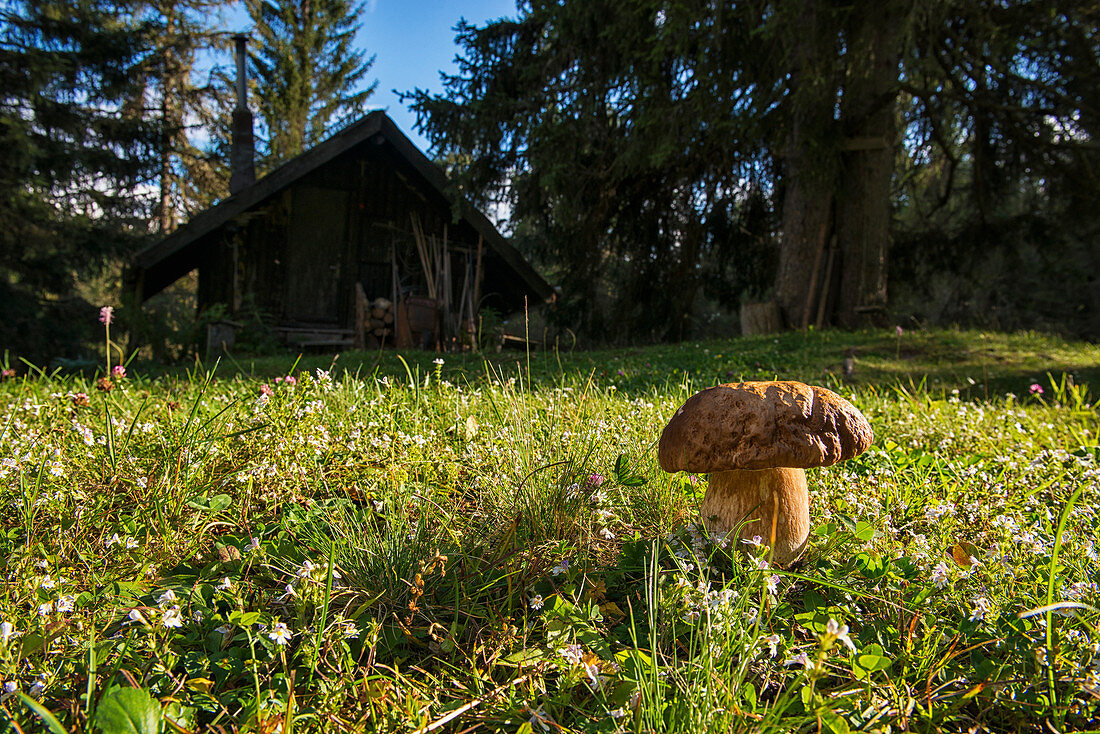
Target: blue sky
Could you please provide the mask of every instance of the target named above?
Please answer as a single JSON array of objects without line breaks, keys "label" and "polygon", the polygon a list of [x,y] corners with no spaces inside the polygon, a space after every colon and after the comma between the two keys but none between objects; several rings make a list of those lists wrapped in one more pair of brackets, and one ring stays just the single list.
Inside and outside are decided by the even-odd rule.
[{"label": "blue sky", "polygon": [[[439,76],[441,70],[452,73],[456,70],[453,62],[458,49],[454,42],[453,28],[461,17],[479,26],[488,20],[516,16],[515,0],[365,0],[358,39],[366,54],[377,56],[369,78],[378,80],[378,87],[368,103],[370,109],[384,108],[404,132],[423,150],[427,151],[427,142],[413,130],[415,116],[399,103],[397,96],[392,90],[407,91],[420,87],[438,93],[443,91]],[[242,7],[236,6],[227,19],[226,28],[235,32],[248,31],[251,24]],[[228,65],[233,62],[227,59],[222,62]]]},{"label": "blue sky", "polygon": [[396,94],[390,90],[406,91],[418,87],[438,93],[443,91],[439,76],[441,70],[453,73],[456,69],[453,61],[458,49],[454,42],[455,33],[452,29],[461,17],[480,26],[487,20],[516,15],[515,0],[368,0],[359,37],[367,53],[377,54],[372,74],[378,81],[378,88],[370,100],[371,106],[385,108],[401,129],[424,150],[427,143],[412,130],[415,116],[399,103]]}]

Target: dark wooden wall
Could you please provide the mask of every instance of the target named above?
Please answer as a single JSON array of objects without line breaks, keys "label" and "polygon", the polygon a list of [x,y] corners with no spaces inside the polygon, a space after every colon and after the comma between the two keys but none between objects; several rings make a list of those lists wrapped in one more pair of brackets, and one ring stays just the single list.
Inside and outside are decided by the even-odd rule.
[{"label": "dark wooden wall", "polygon": [[411,216],[416,214],[426,235],[442,238],[446,231],[451,257],[452,291],[458,299],[469,255],[477,250],[477,233],[464,219],[454,224],[450,204],[387,144],[368,140],[331,162],[300,178],[296,183],[257,206],[228,226],[212,234],[200,274],[200,309],[217,302],[228,304],[233,315],[250,302],[278,323],[351,327],[354,320],[355,283],[360,282],[368,298],[393,298],[393,261],[396,256],[399,287],[405,295],[427,295],[423,271],[414,241]]}]

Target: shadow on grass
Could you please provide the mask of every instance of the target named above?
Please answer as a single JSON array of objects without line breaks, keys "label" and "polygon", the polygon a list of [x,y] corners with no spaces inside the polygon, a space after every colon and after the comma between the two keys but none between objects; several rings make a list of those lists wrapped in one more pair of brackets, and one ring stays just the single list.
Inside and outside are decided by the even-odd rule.
[{"label": "shadow on grass", "polygon": [[[1036,382],[1048,392],[1064,373],[1077,385],[1100,385],[1100,346],[1032,332],[1012,333],[942,330],[903,333],[876,331],[791,333],[645,347],[565,352],[549,350],[489,354],[380,351],[278,356],[253,358],[231,355],[199,369],[215,369],[216,378],[248,377],[263,380],[297,371],[335,368],[336,373],[422,383],[437,374],[453,383],[476,386],[511,378],[534,389],[580,385],[590,381],[629,397],[663,393],[686,384],[693,390],[715,384],[745,380],[792,379],[844,389],[906,387],[937,393],[959,390],[960,399],[991,400],[1010,392],[1022,398]],[[182,369],[155,370],[164,376],[181,375]],[[441,368],[433,361],[443,359]]]}]

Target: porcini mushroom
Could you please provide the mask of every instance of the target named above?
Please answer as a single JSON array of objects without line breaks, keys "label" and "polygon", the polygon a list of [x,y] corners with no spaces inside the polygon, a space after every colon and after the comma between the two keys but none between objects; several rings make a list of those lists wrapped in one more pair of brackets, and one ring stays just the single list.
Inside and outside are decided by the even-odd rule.
[{"label": "porcini mushroom", "polygon": [[710,473],[710,481],[699,512],[709,533],[728,535],[740,525],[737,539],[750,539],[757,535],[771,544],[774,562],[785,565],[797,560],[804,550],[809,532],[809,499],[804,469],[831,465],[863,453],[874,439],[871,427],[861,412],[846,400],[827,389],[792,381],[730,383],[708,388],[689,398],[676,412],[663,431],[658,446],[658,462],[666,472]]}]

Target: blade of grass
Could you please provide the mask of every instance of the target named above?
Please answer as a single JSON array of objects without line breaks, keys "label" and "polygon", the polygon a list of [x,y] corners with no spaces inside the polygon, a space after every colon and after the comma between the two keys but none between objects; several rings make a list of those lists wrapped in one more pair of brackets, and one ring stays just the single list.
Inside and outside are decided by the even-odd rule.
[{"label": "blade of grass", "polygon": [[18,690],[17,695],[21,702],[39,717],[50,731],[54,734],[68,734],[68,732],[56,717],[47,709],[34,699]]},{"label": "blade of grass", "polygon": [[1086,485],[1082,482],[1077,488],[1067,502],[1061,514],[1055,536],[1048,576],[1048,581],[1046,599],[1047,610],[1045,614],[1046,620],[1046,642],[1048,694],[1052,711],[1060,727],[1064,723],[1065,711],[1060,711],[1057,705],[1057,696],[1054,672],[1056,652],[1054,642],[1053,618],[1054,606],[1054,589],[1057,576],[1057,565],[1062,543],[1064,530],[1070,514],[1074,508]]},{"label": "blade of grass", "polygon": [[320,622],[317,626],[315,638],[316,652],[310,672],[310,684],[311,684],[321,657],[321,643],[327,620],[331,597],[334,566],[335,542],[330,540],[329,547],[325,594],[321,614]]}]

